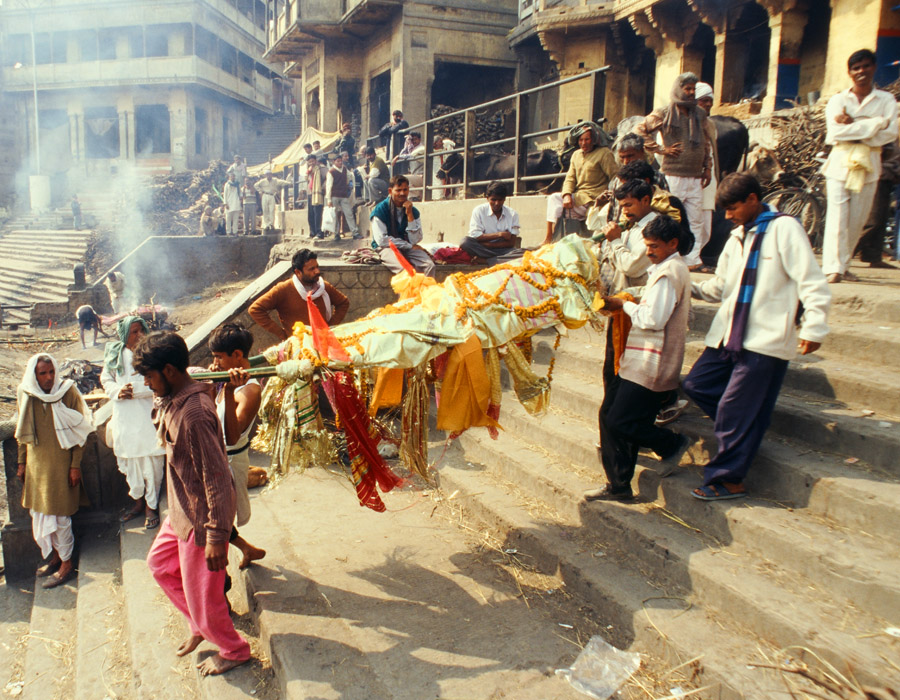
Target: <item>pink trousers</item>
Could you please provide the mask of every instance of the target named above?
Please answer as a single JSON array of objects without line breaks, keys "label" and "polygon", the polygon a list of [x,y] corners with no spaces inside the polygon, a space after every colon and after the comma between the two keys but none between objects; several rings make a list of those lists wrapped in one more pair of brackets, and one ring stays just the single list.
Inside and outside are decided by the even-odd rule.
[{"label": "pink trousers", "polygon": [[174,532],[167,516],[147,556],[149,569],[157,582],[175,606],[187,619],[192,635],[200,635],[208,642],[218,647],[221,657],[231,660],[247,660],[251,654],[249,644],[236,632],[228,611],[224,590],[226,570],[212,572],[207,569],[204,547],[195,546],[192,535],[187,542],[180,540]]}]

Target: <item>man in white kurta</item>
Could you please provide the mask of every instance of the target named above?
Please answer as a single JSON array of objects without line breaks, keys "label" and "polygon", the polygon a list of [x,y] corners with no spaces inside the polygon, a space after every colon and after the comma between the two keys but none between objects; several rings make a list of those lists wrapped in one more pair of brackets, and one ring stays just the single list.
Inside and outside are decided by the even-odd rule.
[{"label": "man in white kurta", "polygon": [[257,182],[255,186],[257,191],[262,195],[261,199],[262,215],[262,226],[264,230],[270,229],[274,229],[275,214],[276,206],[276,195],[284,188],[290,185],[288,181],[273,177],[271,171],[267,171],[262,179]]},{"label": "man in white kurta", "polygon": [[228,179],[223,187],[223,198],[225,209],[225,213],[226,235],[239,235],[239,230],[238,225],[242,207],[242,203],[240,187],[233,172],[228,174]]},{"label": "man in white kurta", "polygon": [[874,88],[875,56],[869,49],[853,53],[848,60],[848,70],[853,86],[831,97],[826,108],[826,143],[834,146],[822,170],[826,180],[827,207],[823,246],[823,270],[830,284],[844,280],[856,281],[856,277],[849,269],[850,260],[868,217],[881,171],[881,148],[898,137],[898,111],[896,99],[890,93]]},{"label": "man in white kurta", "polygon": [[152,530],[159,524],[158,497],[164,469],[165,449],[159,443],[156,429],[152,422],[153,392],[144,384],[143,377],[134,371],[132,350],[149,330],[146,321],[137,316],[129,316],[119,321],[117,328],[118,339],[109,343],[106,347],[101,383],[112,404],[112,417],[106,429],[106,437],[116,456],[119,470],[126,478],[130,497],[136,501],[134,507],[124,513],[119,520],[126,522],[145,513],[145,527]]}]

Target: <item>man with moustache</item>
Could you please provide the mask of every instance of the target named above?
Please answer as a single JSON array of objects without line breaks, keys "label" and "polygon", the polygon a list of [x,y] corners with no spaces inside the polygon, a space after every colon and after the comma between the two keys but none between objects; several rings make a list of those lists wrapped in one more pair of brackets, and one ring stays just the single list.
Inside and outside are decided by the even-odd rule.
[{"label": "man with moustache", "polygon": [[375,207],[370,215],[370,226],[373,238],[372,246],[378,253],[386,267],[396,274],[404,270],[401,262],[390,246],[391,242],[399,252],[417,271],[429,276],[433,276],[435,264],[428,253],[418,245],[423,236],[419,213],[409,199],[409,181],[404,175],[394,175],[390,181],[389,196]]},{"label": "man with moustache", "polygon": [[[304,248],[298,251],[292,258],[293,273],[290,279],[278,284],[254,301],[249,308],[248,313],[255,322],[281,340],[288,338],[291,334],[295,323],[299,321],[309,326],[309,317],[307,298],[311,298],[328,325],[333,326],[342,322],[349,308],[349,299],[332,285],[322,279],[315,251]],[[277,313],[280,323],[276,323],[269,315],[273,309]]]},{"label": "man with moustache", "polygon": [[849,270],[850,260],[869,215],[882,168],[881,149],[898,137],[898,109],[896,100],[889,92],[875,89],[876,56],[872,51],[865,49],[855,52],[848,58],[848,72],[853,83],[851,87],[831,97],[826,108],[826,143],[834,146],[822,170],[826,180],[827,206],[823,245],[823,271],[829,283],[838,283],[844,280],[857,282],[857,277]]},{"label": "man with moustache", "polygon": [[218,652],[197,665],[201,675],[217,675],[248,662],[252,656],[249,645],[236,631],[230,616],[224,591],[229,541],[236,512],[235,488],[226,453],[223,433],[208,386],[193,380],[187,372],[189,353],[185,341],[174,332],[155,332],[143,338],[134,351],[134,367],[161,402],[154,412],[154,418],[166,443],[168,514],[147,556],[148,567],[157,582],[175,606],[187,619],[191,635],[176,649],[177,656],[188,655],[204,640],[218,647]]}]

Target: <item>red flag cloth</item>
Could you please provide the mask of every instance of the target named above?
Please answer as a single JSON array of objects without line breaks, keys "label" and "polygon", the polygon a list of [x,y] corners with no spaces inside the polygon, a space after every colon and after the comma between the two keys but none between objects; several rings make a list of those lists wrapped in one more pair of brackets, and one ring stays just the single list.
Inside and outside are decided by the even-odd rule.
[{"label": "red flag cloth", "polygon": [[350,357],[344,348],[330,330],[327,323],[312,300],[311,295],[307,295],[307,302],[310,325],[313,337],[313,341],[318,353],[323,360],[336,360],[350,362]]},{"label": "red flag cloth", "polygon": [[371,424],[364,404],[349,374],[342,372],[336,372],[322,381],[323,389],[337,415],[339,423],[345,434],[352,477],[360,504],[379,512],[384,512],[386,508],[378,493],[376,485],[385,493],[404,482],[401,478],[393,473],[378,451],[376,438],[381,438]]},{"label": "red flag cloth", "polygon": [[394,253],[398,261],[404,269],[411,277],[415,275],[416,271],[409,261],[401,253],[392,241],[389,241],[390,248]]}]

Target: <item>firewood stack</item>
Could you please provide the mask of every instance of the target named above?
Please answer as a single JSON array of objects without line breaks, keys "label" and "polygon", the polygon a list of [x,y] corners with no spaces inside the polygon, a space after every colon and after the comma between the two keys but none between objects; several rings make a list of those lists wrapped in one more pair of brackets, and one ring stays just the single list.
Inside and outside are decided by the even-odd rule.
[{"label": "firewood stack", "polygon": [[[514,129],[513,116],[513,109],[499,109],[491,113],[476,113],[476,144],[498,140],[512,134],[507,132],[507,128]],[[451,118],[435,123],[435,133],[448,137],[454,141],[458,147],[464,144],[464,116],[461,114]],[[432,118],[451,113],[458,109],[445,105],[435,105],[431,110]],[[504,144],[496,148],[505,152],[512,153],[512,144]]]},{"label": "firewood stack", "polygon": [[812,107],[797,107],[775,112],[762,119],[778,134],[778,144],[775,150],[778,161],[785,173],[791,176],[799,176],[809,180],[821,167],[815,156],[826,149],[825,140],[826,129],[824,103]]},{"label": "firewood stack", "polygon": [[150,224],[156,235],[176,235],[195,234],[199,226],[200,216],[207,205],[217,207],[222,204],[222,200],[214,193],[213,186],[220,194],[226,178],[226,171],[229,164],[223,161],[210,161],[209,167],[201,171],[188,171],[155,177],[151,186],[152,196],[150,209],[146,214]]}]

